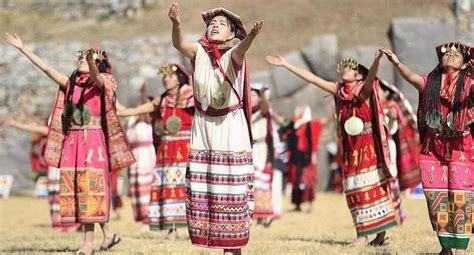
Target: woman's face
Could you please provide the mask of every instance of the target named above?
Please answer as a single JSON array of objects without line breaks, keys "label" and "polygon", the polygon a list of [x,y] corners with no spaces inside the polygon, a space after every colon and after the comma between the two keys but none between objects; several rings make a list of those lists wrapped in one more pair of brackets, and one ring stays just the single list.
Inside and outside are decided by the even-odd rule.
[{"label": "woman's face", "polygon": [[353,69],[349,67],[345,67],[341,75],[342,80],[346,81],[347,82],[353,82],[361,79],[362,77],[358,71]]},{"label": "woman's face", "polygon": [[463,55],[459,52],[451,52],[449,51],[445,53],[442,58],[441,61],[442,68],[446,70],[447,69],[459,70],[463,68],[464,60],[464,59]]},{"label": "woman's face", "polygon": [[261,100],[261,99],[257,91],[253,90],[251,92],[251,103],[252,107],[256,107],[260,104]]},{"label": "woman's face", "polygon": [[235,37],[235,33],[231,31],[229,24],[228,18],[224,16],[220,15],[219,16],[215,16],[208,25],[206,34],[209,41],[216,43],[222,43],[227,41]]},{"label": "woman's face", "polygon": [[89,66],[85,58],[85,55],[81,56],[80,56],[77,62],[77,67],[79,72],[82,73],[89,73]]},{"label": "woman's face", "polygon": [[173,74],[166,74],[164,75],[162,81],[163,79],[163,84],[166,90],[171,90],[177,88],[179,85],[179,81],[178,77],[176,73],[171,73]]}]

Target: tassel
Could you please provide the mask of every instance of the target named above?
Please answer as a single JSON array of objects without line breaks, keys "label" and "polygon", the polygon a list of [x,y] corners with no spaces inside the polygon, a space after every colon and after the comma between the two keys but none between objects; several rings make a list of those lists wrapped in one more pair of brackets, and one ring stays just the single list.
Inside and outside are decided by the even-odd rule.
[{"label": "tassel", "polygon": [[464,176],[463,181],[464,186],[468,186],[468,180],[469,168],[466,168],[464,172]]},{"label": "tassel", "polygon": [[428,183],[434,183],[434,175],[435,167],[433,166],[431,166],[430,171],[430,176],[428,181],[430,182]]},{"label": "tassel", "polygon": [[86,163],[87,163],[91,164],[92,162],[93,151],[91,148],[88,153],[88,155],[86,159]]},{"label": "tassel", "polygon": [[82,144],[87,144],[87,129],[84,129],[83,134],[82,140]]},{"label": "tassel", "polygon": [[102,154],[103,150],[102,152],[102,147],[99,147],[98,150],[98,154],[99,158],[98,161],[100,162],[104,162],[105,160]]},{"label": "tassel", "polygon": [[459,161],[462,162],[466,161],[466,158],[464,153],[462,144],[459,144],[459,148],[460,154]]},{"label": "tassel", "polygon": [[423,150],[423,154],[429,154],[429,150],[430,138],[427,138],[427,139],[424,146]]},{"label": "tassel", "polygon": [[446,159],[450,159],[451,158],[450,147],[450,143],[448,143],[450,142],[446,143],[446,150],[445,157]]},{"label": "tassel", "polygon": [[[441,180],[443,183],[447,183],[448,176],[447,175],[448,168],[445,164],[442,168],[443,172],[442,175]],[[434,166],[433,167],[434,169]]]},{"label": "tassel", "polygon": [[452,167],[451,169],[450,176],[450,183],[455,184],[456,182],[456,174],[457,170],[456,167]]}]

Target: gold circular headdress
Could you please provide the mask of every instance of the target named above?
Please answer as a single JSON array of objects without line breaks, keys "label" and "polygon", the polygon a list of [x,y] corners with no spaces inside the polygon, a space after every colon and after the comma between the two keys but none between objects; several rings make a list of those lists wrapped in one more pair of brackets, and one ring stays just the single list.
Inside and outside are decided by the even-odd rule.
[{"label": "gold circular headdress", "polygon": [[[107,58],[104,55],[104,50],[96,50],[93,55],[93,59],[96,60],[101,61]],[[81,58],[86,56],[88,50],[79,50],[76,54],[77,60],[81,59]]]},{"label": "gold circular headdress", "polygon": [[158,68],[158,74],[162,74],[166,75],[167,74],[171,74],[175,73],[178,69],[179,68],[175,65],[171,64],[165,64],[167,65],[163,65]]},{"label": "gold circular headdress", "polygon": [[358,70],[358,63],[355,59],[351,58],[347,58],[338,63],[337,67],[337,71],[338,73],[342,73],[344,69],[344,68],[348,67],[352,69],[353,70]]}]

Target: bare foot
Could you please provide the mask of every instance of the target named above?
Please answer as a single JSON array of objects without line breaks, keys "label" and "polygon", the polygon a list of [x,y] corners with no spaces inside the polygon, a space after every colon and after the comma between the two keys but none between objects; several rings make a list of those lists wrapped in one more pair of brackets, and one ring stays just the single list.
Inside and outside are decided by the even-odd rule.
[{"label": "bare foot", "polygon": [[242,253],[241,254],[241,249],[224,249],[224,255],[241,255]]},{"label": "bare foot", "polygon": [[83,246],[75,253],[77,254],[90,255],[92,254],[94,250],[93,249],[93,245],[91,244],[83,244]]},{"label": "bare foot", "polygon": [[350,246],[354,246],[359,247],[368,245],[367,244],[367,238],[366,236],[364,237],[360,237],[358,238],[350,244]]},{"label": "bare foot", "polygon": [[177,231],[176,229],[170,229],[166,237],[164,238],[167,240],[176,240],[178,238]]},{"label": "bare foot", "polygon": [[449,248],[444,248],[444,246],[439,254],[442,255],[451,255],[453,254],[451,249]]}]

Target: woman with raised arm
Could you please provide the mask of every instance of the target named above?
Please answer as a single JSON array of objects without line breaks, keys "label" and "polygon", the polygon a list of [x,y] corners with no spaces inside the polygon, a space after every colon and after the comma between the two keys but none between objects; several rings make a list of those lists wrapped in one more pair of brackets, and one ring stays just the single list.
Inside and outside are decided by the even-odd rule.
[{"label": "woman with raised arm", "polygon": [[442,250],[440,254],[451,254],[453,248],[456,254],[466,254],[471,234],[472,203],[474,176],[470,173],[473,169],[472,148],[472,143],[474,116],[474,103],[472,82],[474,58],[474,48],[458,42],[451,42],[436,46],[436,51],[439,63],[429,74],[419,75],[400,62],[397,56],[390,49],[381,49],[403,77],[419,91],[419,104],[417,114],[421,145],[419,164],[422,176],[422,182],[426,198],[430,218],[433,228],[437,233]]},{"label": "woman with raised arm", "polygon": [[306,70],[289,63],[281,56],[267,56],[268,63],[284,67],[306,81],[334,95],[336,102],[336,109],[338,124],[342,138],[343,156],[344,189],[347,202],[351,212],[357,233],[357,239],[352,244],[357,245],[367,245],[367,237],[371,234],[377,234],[376,238],[369,243],[369,245],[377,246],[389,244],[389,240],[386,234],[386,230],[397,224],[396,216],[390,195],[391,191],[388,181],[391,177],[388,171],[389,159],[386,131],[383,112],[379,103],[375,88],[379,85],[376,76],[382,52],[378,50],[370,70],[359,64],[352,58],[343,60],[338,66],[338,71],[341,75],[342,83],[327,81]]},{"label": "woman with raised arm", "polygon": [[192,243],[199,246],[224,249],[224,253],[233,254],[240,254],[242,248],[248,243],[253,207],[253,187],[254,171],[252,161],[252,150],[250,88],[247,64],[245,60],[245,54],[263,26],[263,21],[256,22],[248,35],[239,16],[223,8],[212,9],[202,13],[206,28],[205,34],[195,43],[183,42],[177,4],[173,4],[168,12],[173,25],[172,32],[173,45],[185,56],[190,59],[194,67],[194,97],[197,110],[193,117],[190,151],[186,176],[187,194],[187,212],[188,228]]},{"label": "woman with raised arm", "polygon": [[177,228],[186,227],[185,202],[186,193],[185,186],[185,175],[189,150],[189,143],[191,131],[192,117],[194,110],[194,101],[191,77],[182,65],[176,64],[168,64],[159,67],[159,73],[163,75],[163,83],[166,90],[162,95],[155,98],[150,102],[131,109],[122,109],[117,112],[120,116],[153,113],[156,117],[154,125],[154,132],[159,138],[159,144],[156,150],[156,162],[151,190],[151,195],[148,213],[149,222],[151,230],[168,230],[167,239],[177,239]]},{"label": "woman with raised arm", "polygon": [[60,168],[60,211],[62,223],[82,223],[84,227],[84,241],[78,253],[83,254],[93,254],[94,224],[99,222],[103,233],[103,240],[99,250],[108,250],[122,240],[110,229],[108,224],[110,209],[110,193],[109,172],[129,165],[134,162],[134,158],[119,122],[116,116],[114,103],[116,83],[111,73],[111,65],[105,51],[93,49],[78,51],[77,69],[69,77],[58,72],[30,50],[17,35],[6,33],[4,39],[19,50],[39,68],[58,84],[59,88],[50,126],[45,152],[45,159],[48,165]]}]

